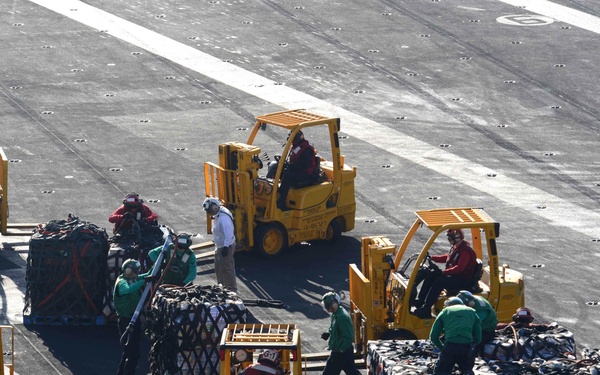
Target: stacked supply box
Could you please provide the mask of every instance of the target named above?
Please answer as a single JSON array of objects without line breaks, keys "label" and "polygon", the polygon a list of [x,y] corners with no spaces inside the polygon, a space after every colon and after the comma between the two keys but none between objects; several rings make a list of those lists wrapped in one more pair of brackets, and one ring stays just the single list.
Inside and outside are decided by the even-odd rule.
[{"label": "stacked supply box", "polygon": [[152,348],[149,356],[153,373],[186,375],[191,374],[219,375],[219,340],[222,333],[229,323],[245,323],[247,312],[242,300],[233,292],[219,286],[204,286],[192,285],[187,287],[165,286],[160,287],[152,303],[152,307],[149,318],[145,326],[145,331],[152,343]]},{"label": "stacked supply box", "polygon": [[[372,340],[368,342],[367,365],[368,375],[406,375],[429,374],[433,373],[433,368],[437,359],[439,354],[439,350],[435,348],[429,340]],[[475,375],[495,374],[482,359],[477,358],[475,362],[474,371]],[[458,368],[456,368],[455,374],[459,374]]]},{"label": "stacked supply box", "polygon": [[108,248],[108,237],[105,230],[71,215],[65,220],[53,220],[36,228],[30,240],[26,274],[27,287],[25,299],[24,324],[105,324],[101,310],[107,289],[106,280],[107,268],[106,263]]}]

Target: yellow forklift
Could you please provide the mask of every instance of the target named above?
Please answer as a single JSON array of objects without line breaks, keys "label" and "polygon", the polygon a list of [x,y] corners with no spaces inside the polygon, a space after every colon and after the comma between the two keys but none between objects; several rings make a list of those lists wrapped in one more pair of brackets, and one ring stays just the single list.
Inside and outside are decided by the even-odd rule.
[{"label": "yellow forklift", "polygon": [[[258,116],[246,143],[230,142],[219,145],[219,165],[207,161],[204,166],[205,196],[219,199],[233,214],[238,250],[254,250],[266,257],[277,256],[290,245],[304,241],[320,240],[335,241],[345,232],[352,230],[355,224],[355,201],[354,180],[356,176],[356,167],[344,165],[344,157],[341,153],[339,135],[341,119],[326,117],[300,110],[291,110]],[[313,145],[317,152],[314,178],[299,186],[292,186],[287,196],[285,210],[277,207],[278,192],[286,163],[286,158],[292,150],[292,141],[300,130]],[[212,220],[207,215],[207,231],[211,234]],[[260,171],[268,159],[270,167]]]},{"label": "yellow forklift", "polygon": [[287,375],[300,375],[302,371],[300,331],[294,324],[229,324],[223,332],[221,338],[219,350],[220,358],[220,375],[236,375],[250,365],[256,362],[256,358],[262,349],[271,349],[279,351],[280,365]]},{"label": "yellow forklift", "polygon": [[[481,208],[450,208],[418,211],[414,213],[418,216],[398,249],[387,237],[362,237],[361,258],[361,270],[354,264],[349,265],[350,310],[355,328],[355,343],[358,352],[366,353],[367,340],[386,339],[419,339],[428,338],[434,319],[421,319],[411,313],[410,300],[418,271],[422,267],[436,267],[428,254],[434,247],[443,249],[439,253],[446,253],[449,245],[444,235],[448,229],[461,229],[477,255],[478,259],[478,268],[471,285],[470,291],[487,299],[495,309],[500,322],[510,322],[516,309],[524,305],[524,288],[523,275],[504,264],[500,266],[496,241],[499,235],[500,225]],[[446,290],[441,293],[432,309],[434,314],[442,310],[444,301],[459,291]]]}]

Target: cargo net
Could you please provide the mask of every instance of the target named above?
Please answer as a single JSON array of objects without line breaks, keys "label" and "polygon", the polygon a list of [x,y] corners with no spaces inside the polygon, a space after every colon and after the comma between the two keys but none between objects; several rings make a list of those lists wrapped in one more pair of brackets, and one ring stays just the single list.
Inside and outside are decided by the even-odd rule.
[{"label": "cargo net", "polygon": [[[550,324],[541,324],[513,330],[510,326],[502,330],[498,330],[493,340],[484,346],[484,356],[475,359],[474,374],[502,374],[506,375],[561,374],[598,374],[600,370],[600,350],[583,349],[577,359],[575,341],[571,332],[555,323]],[[431,374],[439,353],[429,340],[374,340],[368,342],[367,365],[373,375]],[[460,374],[456,366],[453,374]]]},{"label": "cargo net", "polygon": [[[370,375],[402,375],[425,374],[432,374],[436,362],[440,351],[428,340],[372,340],[368,342],[367,363],[367,367]],[[476,374],[495,374],[481,358],[476,358],[474,369]],[[457,367],[452,374],[460,374]]]},{"label": "cargo net", "polygon": [[484,358],[488,360],[515,361],[520,360],[530,362],[535,359],[551,360],[558,358],[567,358],[570,356],[575,358],[576,346],[572,332],[561,326],[555,323],[549,324],[536,324],[526,328],[515,328],[510,325],[502,330],[498,330],[493,340],[485,345],[484,350]]},{"label": "cargo net", "polygon": [[107,267],[108,237],[104,229],[70,215],[67,220],[52,220],[36,228],[29,242],[29,249],[27,261],[26,278],[27,282],[24,311],[25,323],[40,324],[97,324],[107,289],[106,279]]},{"label": "cargo net", "polygon": [[229,323],[245,323],[247,312],[242,300],[233,292],[220,286],[206,286],[193,285],[184,287],[164,286],[159,289],[152,303],[150,312],[144,326],[144,331],[150,339],[152,344],[149,357],[152,374],[219,374],[219,342],[221,334]]}]

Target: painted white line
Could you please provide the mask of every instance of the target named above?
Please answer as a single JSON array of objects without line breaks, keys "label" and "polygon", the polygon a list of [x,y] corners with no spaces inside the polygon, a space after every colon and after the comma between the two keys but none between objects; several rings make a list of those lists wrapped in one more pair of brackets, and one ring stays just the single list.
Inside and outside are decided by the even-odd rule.
[{"label": "painted white line", "polygon": [[[346,133],[385,151],[391,153],[497,198],[513,206],[544,218],[554,225],[567,227],[593,238],[600,237],[597,228],[600,223],[600,213],[575,205],[558,197],[516,180],[500,175],[494,178],[486,178],[486,173],[495,173],[495,171],[411,137],[344,109],[286,86],[278,85],[273,81],[225,62],[191,47],[81,2],[73,0],[29,0],[39,5],[99,30],[107,30],[108,34],[146,50],[227,85],[284,108],[304,108],[316,112],[340,117],[342,121],[342,130]],[[549,3],[546,1],[527,0],[529,10],[530,4]],[[537,208],[538,205],[546,205],[548,209],[542,210]],[[462,172],[457,175],[451,172],[457,170]]]},{"label": "painted white line", "polygon": [[524,6],[523,12],[532,12],[552,18],[595,33],[600,33],[600,18],[568,7],[545,0],[497,0],[504,3],[515,6]]}]

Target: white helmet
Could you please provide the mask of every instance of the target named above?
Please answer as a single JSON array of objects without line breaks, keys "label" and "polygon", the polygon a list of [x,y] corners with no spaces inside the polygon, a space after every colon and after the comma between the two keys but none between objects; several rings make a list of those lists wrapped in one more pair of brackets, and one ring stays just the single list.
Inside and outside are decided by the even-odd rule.
[{"label": "white helmet", "polygon": [[221,206],[221,202],[216,198],[212,197],[208,197],[204,200],[203,205],[203,209],[208,212],[211,208],[211,206],[215,205],[218,207],[219,207]]},{"label": "white helmet", "polygon": [[337,293],[333,292],[329,292],[325,294],[324,294],[321,300],[322,306],[323,306],[325,310],[329,310],[332,306],[334,303],[338,305],[339,306],[341,302],[341,298]]}]

